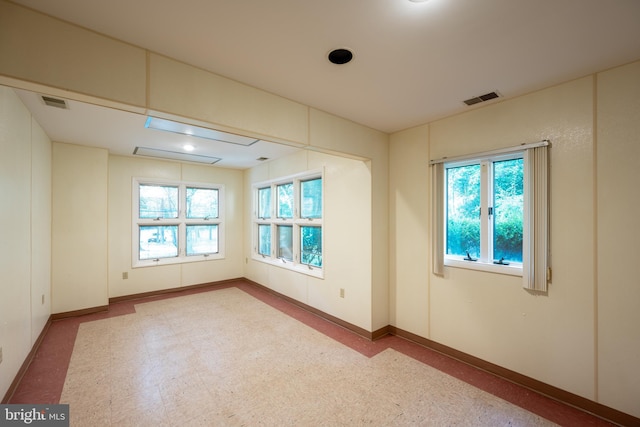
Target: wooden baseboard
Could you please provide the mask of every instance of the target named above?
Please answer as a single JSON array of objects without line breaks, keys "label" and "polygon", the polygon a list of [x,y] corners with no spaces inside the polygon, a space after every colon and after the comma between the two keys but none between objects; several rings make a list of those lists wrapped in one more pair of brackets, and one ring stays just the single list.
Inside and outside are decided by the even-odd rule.
[{"label": "wooden baseboard", "polygon": [[628,414],[566,391],[492,363],[436,342],[403,330],[393,326],[389,326],[389,333],[406,339],[472,366],[490,373],[563,403],[580,409],[614,423],[626,426],[640,426],[640,419]]},{"label": "wooden baseboard", "polygon": [[108,311],[109,305],[103,305],[105,306],[100,306],[71,311],[60,313],[51,314],[52,320],[58,320],[68,318],[81,316],[101,312]]},{"label": "wooden baseboard", "polygon": [[34,358],[51,325],[53,319],[50,315],[42,330],[24,361],[13,380],[3,398],[0,404],[8,404],[10,400],[13,396],[20,382],[24,376],[27,370]]},{"label": "wooden baseboard", "polygon": [[120,302],[152,297],[172,293],[187,291],[202,288],[214,288],[229,285],[239,281],[247,281],[243,278],[237,278],[233,279],[230,279],[219,281],[193,285],[183,287],[163,289],[164,290],[153,291],[141,293],[109,298],[109,304]]}]

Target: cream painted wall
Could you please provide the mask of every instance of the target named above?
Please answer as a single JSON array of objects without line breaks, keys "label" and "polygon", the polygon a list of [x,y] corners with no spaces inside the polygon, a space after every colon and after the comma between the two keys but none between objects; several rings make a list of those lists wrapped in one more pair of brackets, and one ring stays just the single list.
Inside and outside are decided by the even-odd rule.
[{"label": "cream painted wall", "polygon": [[[597,75],[598,88],[596,97],[596,76],[589,76],[514,99],[496,103],[391,136],[390,161],[390,216],[394,239],[391,261],[392,325],[576,394],[636,416],[640,415],[640,375],[637,366],[640,356],[640,337],[635,326],[640,323],[635,303],[639,298],[632,258],[638,236],[635,222],[639,208],[634,184],[640,181],[635,163],[638,159],[640,64],[636,63]],[[521,289],[521,278],[448,267],[443,278],[430,274],[430,173],[425,169],[429,159],[466,154],[542,140],[551,140],[551,263],[553,274],[548,294],[536,295]],[[411,238],[412,234],[427,239],[427,243]]]},{"label": "cream painted wall", "polygon": [[616,407],[640,417],[640,311],[638,307],[640,300],[640,276],[638,272],[638,243],[640,239],[640,189],[640,104],[640,61],[599,74],[597,80],[598,95],[597,126],[597,238],[598,245],[597,262],[598,375],[599,400],[606,405]]},{"label": "cream painted wall", "polygon": [[[247,261],[244,276],[276,291],[366,330],[372,331],[371,303],[372,297],[371,278],[372,265],[371,173],[367,162],[310,151],[302,151],[296,154],[266,163],[245,172],[245,257]],[[253,260],[252,255],[252,184],[321,168],[324,169],[324,213],[323,222],[324,246],[323,250],[324,280]],[[340,288],[345,289],[345,298],[340,298]]]},{"label": "cream painted wall", "polygon": [[31,311],[32,320],[31,335],[32,342],[36,341],[48,320],[51,313],[51,255],[52,209],[52,143],[36,121],[32,119],[31,136],[32,147],[31,176]]},{"label": "cream painted wall", "polygon": [[431,216],[429,211],[430,203],[426,188],[430,180],[430,172],[428,162],[429,125],[423,125],[391,135],[390,148],[389,207],[389,231],[392,238],[390,242],[390,319],[389,323],[423,337],[429,337],[429,287],[431,230],[429,225]]},{"label": "cream painted wall", "polygon": [[[242,214],[243,208],[243,176],[241,171],[237,170],[128,157],[111,155],[109,159],[109,297],[116,297],[242,277],[243,273],[243,244],[242,240],[243,230]],[[138,268],[132,269],[132,182],[134,177],[153,178],[219,184],[225,185],[225,240],[226,255],[224,259],[190,263]],[[128,279],[122,279],[122,272],[128,272]]]},{"label": "cream painted wall", "polygon": [[270,139],[293,142],[297,144],[306,144],[308,136],[308,107],[303,105],[211,73],[160,55],[150,54],[149,67],[149,109],[162,112],[177,113],[183,116],[229,127],[231,132],[240,130],[244,134],[255,132]]},{"label": "cream painted wall", "polygon": [[371,329],[366,328],[372,332],[389,325],[389,232],[388,228],[389,222],[389,135],[357,124],[342,118],[314,109],[310,109],[309,123],[310,135],[310,147],[323,151],[356,156],[368,160],[366,164],[370,172],[371,208],[370,206],[371,226],[370,234],[371,238]]},{"label": "cream painted wall", "polygon": [[[0,365],[0,397],[4,396],[35,341],[42,331],[50,314],[50,281],[51,187],[51,143],[12,89],[0,86],[0,193],[3,199],[0,205],[0,222],[3,226],[3,236],[0,242],[0,269],[2,276],[0,283],[0,344],[3,354],[3,361]],[[40,295],[45,295],[44,304]]]},{"label": "cream painted wall", "polygon": [[[444,278],[431,275],[426,282],[424,271],[415,266],[416,258],[421,258],[430,270],[429,246],[418,243],[410,244],[395,255],[396,326],[483,359],[591,399],[595,397],[593,374],[594,359],[593,300],[594,285],[593,268],[585,268],[585,259],[589,266],[594,257],[592,145],[593,113],[593,78],[589,77],[525,96],[481,108],[429,124],[428,136],[423,128],[392,136],[392,194],[400,195],[391,206],[396,215],[395,226],[400,232],[396,237],[396,245],[406,245],[409,224],[414,224],[423,236],[429,236],[430,216],[424,203],[412,209],[416,200],[430,201],[430,176],[426,169],[429,159],[484,151],[548,138],[552,141],[551,168],[551,203],[553,283],[547,296],[534,295],[522,290],[520,278],[446,267]],[[415,300],[416,295],[422,295],[422,308]],[[416,219],[424,214],[422,222]]]},{"label": "cream painted wall", "polygon": [[5,1],[0,0],[0,74],[63,89],[138,106],[145,106],[146,80],[146,54],[145,50],[127,44]]},{"label": "cream painted wall", "polygon": [[83,309],[108,305],[107,282],[107,216],[108,150],[54,142],[53,147],[52,269],[52,313],[61,313]]}]

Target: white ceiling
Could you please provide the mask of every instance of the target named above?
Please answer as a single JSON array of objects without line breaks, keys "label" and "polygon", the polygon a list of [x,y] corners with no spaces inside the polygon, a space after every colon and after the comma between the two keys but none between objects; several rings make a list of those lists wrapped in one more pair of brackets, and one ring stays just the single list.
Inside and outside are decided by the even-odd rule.
[{"label": "white ceiling", "polygon": [[184,153],[184,144],[191,144],[194,148],[193,155],[214,157],[222,159],[214,164],[219,167],[238,168],[243,169],[253,167],[262,162],[259,158],[273,159],[287,155],[299,149],[289,146],[260,140],[249,146],[240,145],[145,128],[147,116],[66,99],[68,109],[46,106],[39,94],[23,90],[14,89],[38,122],[53,141],[107,148],[112,154],[131,156],[137,147],[149,148],[178,153]]},{"label": "white ceiling", "polygon": [[[640,59],[640,0],[430,0],[421,4],[405,0],[112,0],[13,0],[18,3],[90,29],[357,122],[385,132],[394,132],[468,109],[463,100],[493,91],[509,98],[629,62]],[[327,61],[328,51],[345,46],[354,52],[354,60],[346,65],[334,65]],[[103,141],[109,145],[123,142]]]}]

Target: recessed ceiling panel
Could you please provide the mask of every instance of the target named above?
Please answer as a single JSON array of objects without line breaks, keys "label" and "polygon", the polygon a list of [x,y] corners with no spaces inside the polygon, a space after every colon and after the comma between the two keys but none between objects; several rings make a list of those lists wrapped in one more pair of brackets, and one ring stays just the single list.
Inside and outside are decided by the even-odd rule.
[{"label": "recessed ceiling panel", "polygon": [[219,162],[222,158],[194,154],[177,152],[143,147],[136,147],[133,154],[142,156],[159,158],[182,161],[201,163],[210,165]]},{"label": "recessed ceiling panel", "polygon": [[165,131],[195,137],[207,139],[239,145],[249,146],[257,142],[257,139],[238,135],[193,125],[187,124],[165,119],[153,117],[148,117],[144,127],[148,128]]}]

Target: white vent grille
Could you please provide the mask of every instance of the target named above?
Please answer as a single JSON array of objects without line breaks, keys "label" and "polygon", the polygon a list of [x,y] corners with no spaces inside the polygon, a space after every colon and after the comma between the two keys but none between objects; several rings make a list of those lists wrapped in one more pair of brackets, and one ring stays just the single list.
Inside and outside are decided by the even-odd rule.
[{"label": "white vent grille", "polygon": [[483,95],[471,98],[464,101],[463,101],[466,105],[470,106],[479,103],[491,100],[500,97],[500,95],[495,91],[491,92]]},{"label": "white vent grille", "polygon": [[64,109],[68,109],[68,106],[65,100],[42,95],[41,97],[45,105],[57,108]]}]

